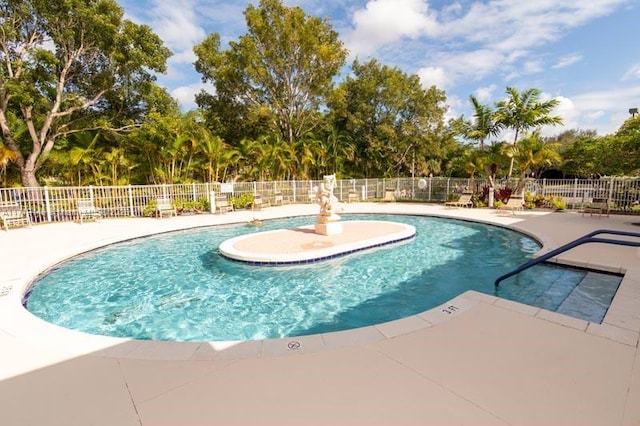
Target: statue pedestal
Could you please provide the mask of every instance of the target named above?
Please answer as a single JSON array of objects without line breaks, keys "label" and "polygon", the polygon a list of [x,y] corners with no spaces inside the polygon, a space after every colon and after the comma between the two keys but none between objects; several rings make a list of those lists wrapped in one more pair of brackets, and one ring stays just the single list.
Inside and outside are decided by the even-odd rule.
[{"label": "statue pedestal", "polygon": [[343,224],[340,222],[329,222],[325,223],[315,223],[315,233],[322,235],[335,235],[343,233]]}]

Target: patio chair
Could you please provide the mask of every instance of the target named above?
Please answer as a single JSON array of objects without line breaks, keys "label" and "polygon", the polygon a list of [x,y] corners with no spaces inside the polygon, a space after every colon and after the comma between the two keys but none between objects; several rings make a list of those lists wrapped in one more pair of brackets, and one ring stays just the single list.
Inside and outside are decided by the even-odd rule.
[{"label": "patio chair", "polygon": [[582,217],[587,213],[591,216],[597,213],[600,218],[604,213],[609,218],[610,208],[610,204],[608,199],[599,198],[595,198],[590,202],[585,204],[582,210]]},{"label": "patio chair", "polygon": [[9,226],[16,226],[25,225],[29,227],[31,226],[31,220],[28,212],[22,209],[22,207],[17,203],[2,203],[0,206],[0,220],[2,223],[5,230],[8,231]]},{"label": "patio chair", "polygon": [[93,200],[89,199],[78,199],[77,204],[78,214],[81,225],[84,219],[89,218],[97,221],[102,217],[101,213],[95,206]]},{"label": "patio chair", "polygon": [[270,206],[270,202],[268,200],[264,200],[261,195],[262,194],[254,194],[254,199],[252,203],[252,210],[258,210],[262,209],[263,206]]},{"label": "patio chair", "polygon": [[156,209],[158,217],[161,218],[166,215],[170,216],[177,216],[177,211],[173,204],[171,200],[167,198],[156,198]]},{"label": "patio chair", "polygon": [[507,203],[503,205],[498,207],[499,210],[504,210],[511,211],[514,215],[516,211],[520,211],[524,210],[524,199],[521,197],[512,197],[508,199]]},{"label": "patio chair", "polygon": [[291,204],[291,200],[288,196],[284,196],[282,192],[275,192],[274,195],[274,205],[278,205]]},{"label": "patio chair", "polygon": [[215,200],[215,210],[221,213],[229,212],[234,210],[234,208],[233,204],[229,203],[226,196],[222,196],[220,197],[216,197]]},{"label": "patio chair", "polygon": [[471,199],[473,194],[469,193],[463,193],[457,201],[446,202],[444,203],[445,207],[473,207],[473,203]]}]

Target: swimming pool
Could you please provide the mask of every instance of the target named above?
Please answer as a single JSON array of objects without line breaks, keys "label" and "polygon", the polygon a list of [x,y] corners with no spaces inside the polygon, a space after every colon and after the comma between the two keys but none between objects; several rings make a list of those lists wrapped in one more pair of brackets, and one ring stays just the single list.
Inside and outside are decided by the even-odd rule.
[{"label": "swimming pool", "polygon": [[[540,248],[536,241],[519,233],[495,226],[450,219],[394,215],[357,215],[357,219],[391,220],[416,226],[417,236],[410,243],[309,266],[278,269],[248,266],[224,259],[217,252],[218,245],[227,238],[257,230],[243,225],[205,228],[160,235],[113,245],[72,259],[47,272],[36,280],[24,300],[28,310],[43,319],[61,326],[95,334],[153,340],[191,341],[246,340],[295,336],[342,330],[389,321],[425,311],[444,302],[469,289],[491,294],[495,291],[493,281],[496,277],[522,263]],[[311,217],[269,221],[260,230],[296,227],[314,221]],[[531,287],[548,282],[537,267],[519,278],[519,283],[529,280]],[[498,290],[508,296],[511,286],[504,285]]]}]

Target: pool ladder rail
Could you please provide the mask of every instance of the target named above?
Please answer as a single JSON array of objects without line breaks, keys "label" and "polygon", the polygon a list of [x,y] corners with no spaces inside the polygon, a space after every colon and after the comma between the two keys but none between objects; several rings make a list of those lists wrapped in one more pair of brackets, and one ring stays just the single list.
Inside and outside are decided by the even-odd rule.
[{"label": "pool ladder rail", "polygon": [[600,243],[627,246],[636,247],[640,247],[640,241],[632,241],[598,237],[595,235],[604,234],[634,237],[640,238],[640,233],[602,229],[594,231],[540,256],[530,260],[511,271],[499,277],[495,280],[495,287],[499,287],[500,282],[525,270],[580,245],[587,243]]}]

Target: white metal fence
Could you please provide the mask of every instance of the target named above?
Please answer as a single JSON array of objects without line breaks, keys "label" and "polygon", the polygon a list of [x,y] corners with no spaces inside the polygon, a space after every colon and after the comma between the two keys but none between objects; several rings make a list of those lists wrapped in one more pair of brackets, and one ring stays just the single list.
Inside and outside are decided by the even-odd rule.
[{"label": "white metal fence", "polygon": [[[272,205],[283,203],[315,203],[315,190],[321,181],[297,181],[251,182],[159,185],[14,188],[0,188],[0,204],[17,204],[28,213],[33,223],[72,221],[78,219],[77,199],[91,199],[104,217],[136,217],[154,214],[153,201],[158,198],[170,198],[181,212],[196,211],[210,211],[211,201],[222,196],[237,203],[244,195],[246,203],[258,194]],[[426,177],[421,178],[371,179],[347,179],[338,181],[335,194],[342,201],[372,201],[393,198],[399,200],[412,200],[426,202],[443,202],[464,191],[482,192],[482,188],[487,185],[487,181],[453,178]],[[570,209],[576,209],[595,198],[604,198],[610,201],[613,213],[620,212],[640,215],[640,178],[605,178],[593,180],[576,179],[572,180],[528,180],[525,191],[546,197],[551,195],[563,197]],[[515,187],[515,182],[500,182],[501,186]]]}]

